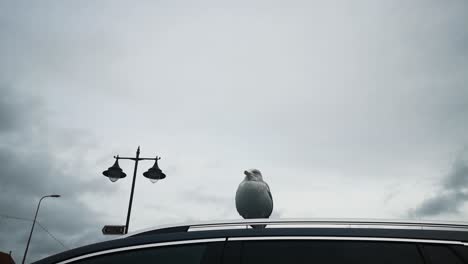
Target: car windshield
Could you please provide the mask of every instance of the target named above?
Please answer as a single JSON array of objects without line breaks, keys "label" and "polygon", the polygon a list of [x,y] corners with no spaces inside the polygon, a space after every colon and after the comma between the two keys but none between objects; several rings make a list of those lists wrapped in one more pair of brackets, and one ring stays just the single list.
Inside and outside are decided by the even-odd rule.
[{"label": "car windshield", "polygon": [[467,1],[304,1],[243,1],[106,1],[45,1],[0,1],[0,253],[19,262],[31,262],[63,251],[154,226],[203,221],[252,218],[285,219],[289,218],[384,219],[419,221],[466,222],[468,215],[468,15]]}]

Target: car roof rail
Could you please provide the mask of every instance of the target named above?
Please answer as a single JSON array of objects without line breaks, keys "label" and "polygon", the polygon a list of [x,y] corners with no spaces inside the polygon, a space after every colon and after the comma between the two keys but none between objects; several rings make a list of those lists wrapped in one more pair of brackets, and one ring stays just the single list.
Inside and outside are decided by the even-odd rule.
[{"label": "car roof rail", "polygon": [[367,228],[390,229],[406,229],[429,230],[442,230],[446,231],[451,230],[468,232],[468,222],[425,221],[405,220],[368,219],[367,219],[243,219],[239,220],[227,220],[192,223],[188,223],[176,225],[165,225],[133,232],[122,237],[122,238],[156,234],[198,231],[237,229],[245,229],[257,225],[266,225],[266,228]]}]

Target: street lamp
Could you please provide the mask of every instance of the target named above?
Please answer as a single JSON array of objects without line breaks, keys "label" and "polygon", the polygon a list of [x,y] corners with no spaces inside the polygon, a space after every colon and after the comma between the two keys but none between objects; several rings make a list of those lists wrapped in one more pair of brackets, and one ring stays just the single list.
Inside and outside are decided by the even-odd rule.
[{"label": "street lamp", "polygon": [[118,160],[120,159],[129,160],[133,160],[135,163],[134,167],[134,171],[129,204],[126,223],[125,228],[125,234],[127,234],[129,225],[135,185],[135,181],[137,172],[138,162],[142,160],[154,160],[155,162],[153,166],[147,171],[143,175],[147,178],[153,183],[157,182],[157,181],[165,178],[166,176],[161,170],[158,166],[158,162],[161,158],[157,156],[154,158],[139,158],[140,152],[140,148],[139,146],[136,152],[136,157],[119,157],[119,155],[113,157],[116,159],[114,164],[105,171],[103,173],[104,176],[108,177],[110,181],[115,182],[118,180],[126,177],[126,175],[119,166]]},{"label": "street lamp", "polygon": [[33,222],[29,237],[27,243],[27,244],[24,255],[22,260],[22,264],[24,264],[26,259],[27,254],[31,239],[36,221],[37,217],[41,202],[45,198],[51,197],[52,198],[56,198],[60,197],[60,195],[54,194],[52,195],[48,195],[41,197],[41,198],[38,204]]},{"label": "street lamp", "polygon": [[102,173],[107,177],[108,177],[111,182],[115,182],[119,179],[126,177],[126,175],[119,166],[118,162],[119,158],[118,154],[117,156],[113,158],[116,158],[116,160],[114,164],[107,170]]},{"label": "street lamp", "polygon": [[143,174],[145,177],[149,179],[152,183],[156,183],[159,180],[161,180],[165,178],[166,176],[161,170],[158,165],[158,160],[162,159],[160,157],[156,157],[155,160],[155,164]]}]

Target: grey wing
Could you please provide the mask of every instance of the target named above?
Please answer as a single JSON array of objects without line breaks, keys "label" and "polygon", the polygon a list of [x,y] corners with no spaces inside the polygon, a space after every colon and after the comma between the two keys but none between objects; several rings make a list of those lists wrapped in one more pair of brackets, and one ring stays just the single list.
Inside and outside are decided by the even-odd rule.
[{"label": "grey wing", "polygon": [[265,182],[265,186],[266,184],[268,194],[273,204],[273,200],[271,192],[268,184]]},{"label": "grey wing", "polygon": [[242,198],[239,194],[239,191],[240,185],[236,193],[235,200],[236,207],[237,211],[244,219],[248,219],[249,217],[245,208],[245,204],[242,202]]},{"label": "grey wing", "polygon": [[271,202],[271,208],[269,208],[269,211],[268,209],[265,216],[267,219],[270,215],[271,216],[273,209],[273,200],[271,192],[268,184],[265,181],[265,185],[267,186],[267,192],[270,198]]},{"label": "grey wing", "polygon": [[239,215],[240,215],[245,219],[249,219],[248,215],[244,212],[238,210]]}]

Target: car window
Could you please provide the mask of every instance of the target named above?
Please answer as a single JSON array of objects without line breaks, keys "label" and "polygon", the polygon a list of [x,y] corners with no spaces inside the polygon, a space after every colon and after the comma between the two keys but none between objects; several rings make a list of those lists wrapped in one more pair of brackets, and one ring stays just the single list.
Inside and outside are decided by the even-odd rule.
[{"label": "car window", "polygon": [[223,258],[222,263],[225,264],[240,264],[241,258],[241,254],[240,254],[242,246],[243,246],[242,242],[238,241],[233,241],[226,243],[226,244],[223,251]]},{"label": "car window", "polygon": [[333,264],[414,264],[423,263],[423,260],[416,245],[403,243],[365,242],[326,241],[248,241],[243,243],[241,264],[256,264],[260,263],[279,264],[293,263],[298,264],[302,263]]},{"label": "car window", "polygon": [[465,260],[465,263],[468,263],[468,246],[451,246],[450,248],[454,250],[458,256],[463,259],[464,262]]},{"label": "car window", "polygon": [[81,264],[121,264],[134,263],[143,264],[147,263],[170,264],[216,264],[220,262],[219,260],[223,243],[209,243],[207,244],[187,245],[179,246],[157,247],[138,250],[123,251],[121,252],[94,257],[74,262],[72,263]]},{"label": "car window", "polygon": [[424,248],[424,252],[428,259],[430,263],[431,264],[463,264],[464,262],[456,255],[455,251],[444,245],[427,245],[422,248]]}]

